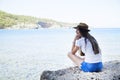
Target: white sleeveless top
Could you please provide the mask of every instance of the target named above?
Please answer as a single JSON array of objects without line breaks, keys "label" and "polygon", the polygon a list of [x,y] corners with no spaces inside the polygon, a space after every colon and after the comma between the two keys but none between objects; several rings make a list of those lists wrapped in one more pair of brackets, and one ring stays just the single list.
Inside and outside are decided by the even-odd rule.
[{"label": "white sleeveless top", "polygon": [[81,48],[79,49],[81,49],[84,54],[85,52],[85,62],[92,63],[102,62],[102,57],[101,59],[102,55],[101,57],[101,52],[98,54],[94,54],[94,52],[92,46],[92,45],[88,39],[86,40],[87,42],[87,44],[85,44],[85,38],[83,37],[79,38],[81,39],[76,40],[76,41],[75,45],[79,47]]}]

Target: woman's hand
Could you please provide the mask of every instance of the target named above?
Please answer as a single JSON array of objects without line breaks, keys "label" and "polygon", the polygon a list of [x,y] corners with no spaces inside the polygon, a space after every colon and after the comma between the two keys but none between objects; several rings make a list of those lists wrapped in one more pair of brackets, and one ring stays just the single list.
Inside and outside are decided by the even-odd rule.
[{"label": "woman's hand", "polygon": [[78,31],[80,30],[76,30],[76,35],[73,42],[77,42],[75,41],[78,40],[81,36],[80,32]]},{"label": "woman's hand", "polygon": [[81,37],[80,34],[78,34],[75,36],[75,40],[77,40]]},{"label": "woman's hand", "polygon": [[80,34],[76,34],[76,35],[73,42],[76,42],[76,40],[80,39],[81,35],[80,37]]}]

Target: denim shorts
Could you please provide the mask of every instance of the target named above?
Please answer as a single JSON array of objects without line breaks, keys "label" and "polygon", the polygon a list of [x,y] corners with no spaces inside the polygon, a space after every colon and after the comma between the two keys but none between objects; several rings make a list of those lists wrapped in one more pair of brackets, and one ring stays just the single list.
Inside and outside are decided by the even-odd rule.
[{"label": "denim shorts", "polygon": [[95,63],[91,63],[83,62],[81,65],[80,69],[85,72],[100,72],[102,70],[103,66],[102,62]]}]

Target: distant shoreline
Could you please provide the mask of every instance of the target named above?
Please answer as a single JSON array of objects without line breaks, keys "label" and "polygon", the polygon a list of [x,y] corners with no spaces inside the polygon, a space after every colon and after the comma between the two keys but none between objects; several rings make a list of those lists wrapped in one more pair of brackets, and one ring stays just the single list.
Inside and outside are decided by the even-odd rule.
[{"label": "distant shoreline", "polygon": [[[25,29],[59,29],[62,28],[60,29],[64,28],[68,29],[72,29],[72,27],[55,27],[43,28],[34,27],[28,28],[26,27],[22,28],[16,27],[18,28],[13,28],[7,27],[9,28],[0,28],[0,30],[4,30],[4,29],[8,30],[12,29],[10,30],[15,29],[13,30]],[[108,29],[106,30],[111,29],[109,30],[114,29],[120,29],[120,28],[116,28],[118,27],[114,28],[114,27],[106,28],[100,27],[102,28],[91,28],[91,30],[94,29]]]}]

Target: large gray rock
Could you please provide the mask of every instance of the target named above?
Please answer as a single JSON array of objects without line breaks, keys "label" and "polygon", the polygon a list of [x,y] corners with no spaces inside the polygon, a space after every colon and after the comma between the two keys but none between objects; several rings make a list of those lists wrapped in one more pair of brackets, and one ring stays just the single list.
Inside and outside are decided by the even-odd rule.
[{"label": "large gray rock", "polygon": [[88,72],[84,72],[80,70],[79,69],[76,65],[76,67],[72,67],[65,69],[54,71],[44,71],[41,76],[40,80],[120,80],[120,61],[114,60],[116,61],[112,61],[106,62],[104,63],[104,67],[102,71],[103,72],[94,72],[92,73]]}]

